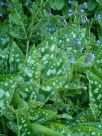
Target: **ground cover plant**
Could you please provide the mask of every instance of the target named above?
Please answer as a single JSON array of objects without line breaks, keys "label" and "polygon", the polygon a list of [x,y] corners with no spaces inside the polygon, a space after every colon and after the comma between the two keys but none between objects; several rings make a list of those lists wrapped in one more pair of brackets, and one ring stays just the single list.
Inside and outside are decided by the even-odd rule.
[{"label": "ground cover plant", "polygon": [[102,0],[0,0],[0,136],[102,136]]}]

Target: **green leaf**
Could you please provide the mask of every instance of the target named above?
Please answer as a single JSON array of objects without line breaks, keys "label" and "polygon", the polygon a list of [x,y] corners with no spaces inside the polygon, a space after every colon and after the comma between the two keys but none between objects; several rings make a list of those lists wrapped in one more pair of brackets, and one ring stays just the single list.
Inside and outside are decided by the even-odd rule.
[{"label": "green leaf", "polygon": [[96,123],[98,122],[86,122],[88,123],[83,123],[77,124],[77,125],[72,127],[71,129],[75,136],[76,134],[80,136],[82,135],[87,136],[91,136],[96,135],[101,136],[102,134],[101,128],[102,126],[100,122]]},{"label": "green leaf", "polygon": [[12,77],[9,79],[5,80],[5,82],[1,82],[0,85],[0,107],[1,109],[5,109],[6,107],[10,105],[11,102],[15,91],[16,85],[17,83],[16,78],[12,78]]},{"label": "green leaf", "polygon": [[56,123],[50,122],[52,123],[48,123],[48,127],[49,127],[53,130],[58,132],[64,136],[73,136],[73,135],[69,127],[62,124]]},{"label": "green leaf", "polygon": [[21,135],[27,135],[25,136],[33,135],[31,136],[35,135],[33,133],[33,129],[29,120],[26,113],[19,113],[18,111],[17,116],[18,114],[18,120],[19,124],[18,129],[18,134]]},{"label": "green leaf", "polygon": [[102,8],[102,0],[96,0],[96,3],[97,1]]},{"label": "green leaf", "polygon": [[56,10],[61,10],[63,7],[65,3],[65,1],[63,0],[53,0],[55,1],[51,0],[50,1],[51,6],[54,10],[58,9]]},{"label": "green leaf", "polygon": [[96,1],[98,0],[88,0],[88,10],[92,11],[93,10],[94,10],[97,4]]},{"label": "green leaf", "polygon": [[21,25],[21,20],[22,18],[18,16],[17,15],[15,12],[13,12],[9,14],[9,21],[10,21],[16,24],[17,25]]},{"label": "green leaf", "polygon": [[24,134],[23,135],[25,134],[27,136],[31,135],[34,136],[32,135],[37,136],[41,135],[48,136],[63,136],[61,134],[57,133],[57,132],[50,129],[44,126],[39,124],[34,124],[36,123],[32,124],[31,124],[27,116],[27,114],[23,113],[25,114],[19,113],[18,115],[19,121],[19,125],[18,130],[20,135]]},{"label": "green leaf", "polygon": [[23,53],[16,43],[16,42],[13,41],[11,44],[10,49],[9,57],[10,71],[12,72],[20,70],[22,68],[22,64],[25,58],[24,54]]},{"label": "green leaf", "polygon": [[91,72],[92,71],[87,71],[87,77],[89,81],[89,94],[90,104],[93,111],[96,117],[98,115],[96,113],[99,111],[97,110],[101,110],[102,108],[102,82],[100,78],[96,75]]},{"label": "green leaf", "polygon": [[38,110],[34,110],[28,113],[31,115],[29,115],[30,117],[29,116],[30,120],[31,120],[37,123],[43,123],[53,120],[57,118],[57,113],[53,111],[49,110],[41,109],[36,109]]},{"label": "green leaf", "polygon": [[10,25],[9,30],[9,34],[13,37],[18,39],[22,39],[20,40],[25,39],[28,37],[26,37],[24,29],[20,26],[21,27],[17,26],[13,26],[12,24],[12,28]]},{"label": "green leaf", "polygon": [[23,62],[23,67],[20,72],[20,77],[18,78],[20,85],[18,90],[22,90],[18,92],[22,93],[22,97],[25,97],[27,94],[27,96],[32,95],[32,97],[37,98],[38,92],[39,94],[40,82],[40,75],[41,71],[40,66],[40,59],[41,55],[39,49],[37,49],[33,46],[25,60],[24,64]]},{"label": "green leaf", "polygon": [[4,23],[0,23],[0,37],[3,36],[8,33],[8,25]]},{"label": "green leaf", "polygon": [[39,135],[50,136],[64,136],[62,134],[58,133],[58,132],[48,128],[48,127],[43,126],[38,124],[32,124],[34,135],[39,136]]},{"label": "green leaf", "polygon": [[78,114],[76,120],[76,124],[79,123],[80,124],[81,123],[85,123],[90,122],[99,121],[99,119],[98,118],[94,118],[94,116],[91,110],[92,109],[87,109],[85,110],[84,110]]}]

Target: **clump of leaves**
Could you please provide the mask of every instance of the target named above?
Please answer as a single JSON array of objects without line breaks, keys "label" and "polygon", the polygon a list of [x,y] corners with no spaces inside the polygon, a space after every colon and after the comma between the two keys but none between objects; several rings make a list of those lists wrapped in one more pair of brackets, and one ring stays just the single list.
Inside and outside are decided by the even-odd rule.
[{"label": "clump of leaves", "polygon": [[[86,3],[80,2],[79,0],[75,1],[57,0],[45,0],[34,1],[28,0],[24,1],[16,0],[11,0],[9,1],[0,1],[0,25],[1,29],[0,34],[0,133],[2,136],[11,135],[16,135],[20,136],[24,135],[29,136],[75,136],[80,135],[87,136],[102,135],[102,125],[101,121],[102,105],[101,101],[102,97],[101,93],[102,89],[102,85],[101,81],[102,77],[101,70],[102,72],[101,46],[101,42],[96,43],[96,39],[101,37],[92,31],[93,25],[97,22],[96,17],[101,28],[101,21],[98,15],[98,11],[101,11],[100,1],[93,2],[93,7],[91,7],[92,1],[90,0]],[[94,21],[93,14],[96,16]],[[96,12],[92,11],[96,8]]]}]

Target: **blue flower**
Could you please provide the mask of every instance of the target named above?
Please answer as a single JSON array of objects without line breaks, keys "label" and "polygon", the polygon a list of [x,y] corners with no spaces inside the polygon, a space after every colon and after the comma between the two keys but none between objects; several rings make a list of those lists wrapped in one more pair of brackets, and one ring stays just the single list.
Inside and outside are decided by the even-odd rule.
[{"label": "blue flower", "polygon": [[86,24],[88,21],[87,16],[84,16],[81,20],[82,25],[83,24]]},{"label": "blue flower", "polygon": [[50,33],[52,33],[56,32],[56,28],[52,27],[50,30]]},{"label": "blue flower", "polygon": [[75,44],[81,45],[81,40],[79,39],[75,39]]},{"label": "blue flower", "polygon": [[100,40],[97,40],[96,43],[97,44],[99,45],[101,42]]},{"label": "blue flower", "polygon": [[68,4],[72,3],[72,1],[70,0],[68,0]]},{"label": "blue flower", "polygon": [[86,11],[84,9],[80,9],[80,13],[84,13]]},{"label": "blue flower", "polygon": [[90,53],[86,55],[85,58],[85,62],[89,64],[92,64],[93,60],[94,62],[95,56],[95,55]]},{"label": "blue flower", "polygon": [[68,15],[70,17],[74,15],[74,12],[70,9],[69,8]]},{"label": "blue flower", "polygon": [[94,61],[95,55],[93,54],[89,55],[91,56],[91,60]]},{"label": "blue flower", "polygon": [[3,17],[3,15],[4,14],[0,13],[0,17]]},{"label": "blue flower", "polygon": [[83,8],[86,9],[87,9],[88,5],[87,2],[84,2],[83,4]]},{"label": "blue flower", "polygon": [[6,4],[2,1],[0,1],[0,7],[4,6]]},{"label": "blue flower", "polygon": [[82,46],[81,51],[83,54],[86,48],[84,47],[83,48]]},{"label": "blue flower", "polygon": [[95,16],[95,20],[98,21],[101,19],[101,15],[100,14],[96,14]]},{"label": "blue flower", "polygon": [[74,57],[70,57],[69,60],[72,65],[75,61],[75,58]]}]

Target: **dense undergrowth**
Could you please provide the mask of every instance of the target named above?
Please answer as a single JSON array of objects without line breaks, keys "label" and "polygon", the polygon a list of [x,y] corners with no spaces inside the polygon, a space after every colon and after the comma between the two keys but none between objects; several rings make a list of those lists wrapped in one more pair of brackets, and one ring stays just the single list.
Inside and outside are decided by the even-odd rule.
[{"label": "dense undergrowth", "polygon": [[2,1],[0,0],[0,136],[72,136],[102,136],[102,0],[52,0],[6,0]]}]

